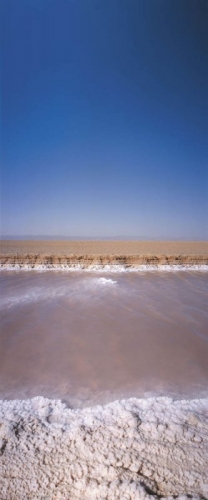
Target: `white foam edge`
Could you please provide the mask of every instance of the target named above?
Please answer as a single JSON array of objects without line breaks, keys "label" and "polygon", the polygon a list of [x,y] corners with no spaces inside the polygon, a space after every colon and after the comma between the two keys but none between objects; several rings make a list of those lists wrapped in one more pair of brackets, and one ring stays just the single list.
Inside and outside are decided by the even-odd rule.
[{"label": "white foam edge", "polygon": [[19,413],[27,411],[43,417],[47,414],[47,409],[50,413],[51,406],[57,408],[60,418],[66,410],[67,413],[67,417],[73,415],[83,421],[87,415],[92,414],[101,417],[109,412],[112,413],[112,410],[121,410],[121,408],[128,408],[129,411],[134,411],[136,405],[141,409],[150,412],[149,417],[152,410],[157,408],[157,414],[159,414],[161,409],[161,415],[164,420],[164,409],[167,416],[172,414],[173,409],[189,411],[191,410],[195,411],[204,409],[208,410],[208,394],[204,397],[188,399],[177,399],[167,396],[149,396],[141,398],[142,397],[130,397],[126,399],[118,399],[103,405],[100,404],[83,408],[68,408],[66,403],[59,399],[52,399],[42,396],[37,396],[27,399],[15,399],[9,400],[0,399],[0,414],[9,415],[12,410]]},{"label": "white foam edge", "polygon": [[189,271],[193,271],[208,272],[208,265],[195,265],[185,264],[177,265],[173,264],[155,265],[151,265],[147,264],[143,265],[130,265],[112,264],[106,265],[94,264],[90,265],[80,264],[41,264],[37,265],[29,264],[0,264],[0,271],[65,271],[73,272],[74,271],[84,271],[89,272],[93,271],[104,272],[113,272],[117,273],[126,272],[146,272],[151,271],[168,272]]}]

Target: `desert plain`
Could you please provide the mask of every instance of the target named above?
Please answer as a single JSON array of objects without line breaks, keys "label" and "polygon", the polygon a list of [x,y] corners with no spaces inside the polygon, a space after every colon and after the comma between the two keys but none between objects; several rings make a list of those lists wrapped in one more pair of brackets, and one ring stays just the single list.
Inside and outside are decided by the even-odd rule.
[{"label": "desert plain", "polygon": [[65,264],[69,265],[74,264],[90,265],[95,264],[105,265],[110,264],[138,265],[145,264],[175,264],[204,265],[208,264],[208,242],[204,241],[129,241],[114,241],[110,240],[94,241],[87,240],[85,241],[69,240],[65,241],[57,240],[2,240],[0,243],[0,265],[15,264],[28,264],[36,266],[42,264],[49,265]]}]

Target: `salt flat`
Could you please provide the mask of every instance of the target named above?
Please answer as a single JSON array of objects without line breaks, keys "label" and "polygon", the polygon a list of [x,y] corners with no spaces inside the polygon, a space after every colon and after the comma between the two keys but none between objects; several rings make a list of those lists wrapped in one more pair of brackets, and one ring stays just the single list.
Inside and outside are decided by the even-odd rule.
[{"label": "salt flat", "polygon": [[167,396],[189,399],[207,396],[208,368],[208,305],[207,272],[193,271],[162,272],[158,271],[135,272],[79,271],[69,272],[49,270],[47,272],[19,270],[1,271],[0,278],[0,322],[1,326],[0,345],[0,399],[27,399],[36,396],[67,400],[72,407],[89,406],[107,403],[114,400],[148,395]]},{"label": "salt flat", "polygon": [[82,410],[71,410],[59,401],[54,401],[38,397],[27,401],[5,401],[0,403],[1,442],[0,483],[1,499],[12,500],[35,500],[41,498],[53,500],[147,500],[163,498],[171,499],[208,498],[208,400],[174,401],[168,398],[132,399],[112,403],[103,407],[99,406]]},{"label": "salt flat", "polygon": [[[164,499],[169,500],[208,499],[208,399],[202,381],[207,382],[207,314],[205,306],[206,274],[197,271],[159,274],[111,273],[47,273],[15,271],[1,272],[3,296],[1,303],[2,325],[2,351],[1,369],[11,395],[5,399],[3,390],[0,405],[0,500],[145,500]],[[37,267],[42,263],[47,267],[62,264],[122,264],[164,264],[191,265],[208,263],[208,244],[197,242],[71,242],[9,241],[1,243],[1,264]],[[96,397],[96,385],[99,381],[98,373],[103,377],[98,388],[99,395],[104,380],[107,385],[119,375],[122,384],[135,379],[137,389],[141,383],[143,370],[146,383],[150,369],[154,371],[149,387],[156,375],[161,383],[163,397],[125,397],[105,405],[90,404],[85,407],[70,406],[70,396],[65,404],[61,399],[72,393],[74,367],[79,370],[75,395],[79,392],[81,376],[86,385],[87,373],[92,384],[92,393]],[[33,395],[22,396],[17,393],[16,382],[28,363],[29,371],[21,379],[28,382],[29,376],[46,377],[37,388],[32,381]],[[185,396],[168,397],[166,385],[170,374],[175,374],[178,387],[193,384],[193,391],[187,391]],[[57,385],[60,395],[45,397],[44,382],[48,384],[47,374],[53,386]],[[58,375],[69,366],[62,393],[58,386]],[[185,318],[184,327],[179,328],[181,317]],[[174,334],[167,343],[169,330]],[[10,386],[6,376],[12,373]],[[130,396],[134,395],[133,384],[130,388]],[[87,352],[91,361],[87,365]],[[122,327],[127,337],[122,337]],[[119,323],[115,329],[115,321]]]}]

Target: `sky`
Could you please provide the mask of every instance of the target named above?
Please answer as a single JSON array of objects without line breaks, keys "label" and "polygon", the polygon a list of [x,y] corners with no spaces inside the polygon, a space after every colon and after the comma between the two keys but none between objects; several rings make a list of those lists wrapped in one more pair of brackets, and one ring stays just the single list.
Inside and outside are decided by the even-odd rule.
[{"label": "sky", "polygon": [[175,239],[208,240],[208,150],[207,146],[208,116],[207,96],[208,80],[208,0],[0,0],[1,16],[1,237],[34,235],[76,237],[117,237],[145,239]]}]

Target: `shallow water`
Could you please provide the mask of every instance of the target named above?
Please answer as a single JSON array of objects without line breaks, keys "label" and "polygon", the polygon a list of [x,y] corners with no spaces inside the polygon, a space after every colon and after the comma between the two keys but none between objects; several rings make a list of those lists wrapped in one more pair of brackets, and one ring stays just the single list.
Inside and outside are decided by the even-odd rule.
[{"label": "shallow water", "polygon": [[0,277],[1,282],[0,289],[1,293],[0,314],[1,327],[0,338],[0,398],[26,398],[40,395],[65,399],[74,407],[84,406],[132,396],[169,395],[180,398],[185,397],[191,398],[207,395],[208,371],[208,314],[207,309],[208,297],[207,274],[202,272],[191,272],[185,271],[176,273],[150,272],[143,273],[61,272],[50,271],[44,272],[2,271]]}]

